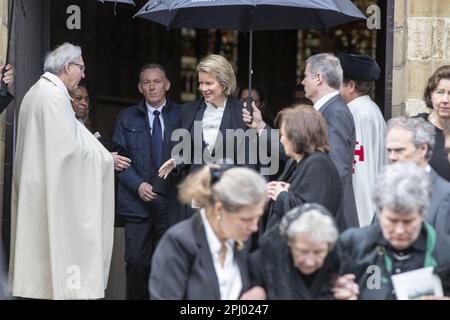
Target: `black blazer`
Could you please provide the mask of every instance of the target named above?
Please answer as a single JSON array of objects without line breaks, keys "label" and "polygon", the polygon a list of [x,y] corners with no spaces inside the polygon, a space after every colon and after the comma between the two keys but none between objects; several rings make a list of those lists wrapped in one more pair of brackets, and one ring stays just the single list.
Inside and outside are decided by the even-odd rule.
[{"label": "black blazer", "polygon": [[338,225],[341,230],[351,227],[358,227],[359,223],[354,196],[352,181],[353,164],[355,144],[356,139],[355,132],[355,125],[353,117],[347,105],[339,93],[326,102],[320,109],[320,111],[326,120],[329,143],[331,148],[330,156],[336,166],[343,185],[343,210],[345,218],[337,221]]},{"label": "black blazer", "polygon": [[[201,168],[207,161],[217,163],[222,163],[227,154],[232,155],[231,163],[257,169],[257,165],[258,159],[250,156],[256,156],[256,152],[253,152],[252,147],[256,147],[258,141],[258,137],[256,131],[248,128],[242,118],[242,110],[243,106],[240,100],[233,97],[228,97],[220,127],[220,131],[223,139],[217,139],[213,152],[211,153],[207,150],[202,134],[202,128],[201,124],[206,107],[204,99],[191,102],[182,105],[180,118],[176,126],[179,134],[176,139],[172,143],[172,157],[175,150],[180,151],[180,143],[188,141],[190,144],[189,152],[185,153],[181,152],[177,153],[177,168],[173,170],[169,176],[169,223],[171,225],[190,217],[194,211],[188,206],[182,206],[178,201],[178,194],[177,185],[190,173]],[[243,135],[235,139],[234,152],[230,152],[227,148],[225,138],[227,129],[239,129],[250,136],[249,140],[243,138]],[[204,153],[208,158],[201,158],[200,161],[195,161],[195,155],[203,155]]]},{"label": "black blazer", "polygon": [[267,230],[279,223],[286,212],[293,208],[302,204],[314,202],[322,205],[326,207],[337,221],[342,220],[342,185],[337,171],[329,155],[320,151],[316,151],[311,154],[304,157],[298,164],[294,159],[290,159],[287,163],[284,171],[278,180],[290,183],[289,191],[279,193],[276,201],[270,201],[268,209],[268,213],[267,224],[264,230]]},{"label": "black blazer", "polygon": [[[189,219],[179,223],[168,230],[161,239],[157,247],[152,260],[151,273],[149,283],[150,295],[151,299],[203,300],[220,299],[220,292],[219,285],[202,220],[200,214],[198,212]],[[242,292],[248,291],[250,284],[247,262],[247,250],[245,247],[242,251],[234,250],[234,257],[240,270],[243,285]]]}]

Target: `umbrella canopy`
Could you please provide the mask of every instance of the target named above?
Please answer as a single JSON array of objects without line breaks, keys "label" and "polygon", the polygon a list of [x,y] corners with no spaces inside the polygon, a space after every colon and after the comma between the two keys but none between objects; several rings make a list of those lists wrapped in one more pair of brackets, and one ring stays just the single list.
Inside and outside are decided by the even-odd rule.
[{"label": "umbrella canopy", "polygon": [[253,30],[281,30],[311,28],[328,28],[345,23],[366,18],[362,12],[349,0],[200,0],[151,0],[138,11],[135,16],[145,18],[162,24],[170,28],[208,28],[237,30],[247,32]]},{"label": "umbrella canopy", "polygon": [[252,88],[251,82],[252,66],[252,30],[282,30],[312,28],[325,29],[356,20],[366,20],[364,14],[349,0],[150,0],[135,15],[164,25],[170,28],[199,28],[236,30],[250,33],[249,72],[249,89]]}]

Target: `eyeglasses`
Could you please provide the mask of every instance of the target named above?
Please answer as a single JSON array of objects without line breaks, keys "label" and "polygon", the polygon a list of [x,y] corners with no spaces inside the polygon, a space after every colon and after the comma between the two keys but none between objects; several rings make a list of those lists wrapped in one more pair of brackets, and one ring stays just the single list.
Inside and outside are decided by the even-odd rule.
[{"label": "eyeglasses", "polygon": [[85,65],[80,64],[73,62],[68,63],[74,65],[75,65],[79,67],[81,72],[84,73],[85,69]]}]

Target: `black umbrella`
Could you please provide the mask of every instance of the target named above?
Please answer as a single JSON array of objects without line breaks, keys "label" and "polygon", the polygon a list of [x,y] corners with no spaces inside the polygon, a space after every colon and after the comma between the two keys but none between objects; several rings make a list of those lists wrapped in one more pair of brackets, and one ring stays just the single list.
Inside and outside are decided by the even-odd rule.
[{"label": "black umbrella", "polygon": [[[192,28],[225,29],[250,32],[249,73],[249,89],[252,89],[252,30],[282,30],[312,28],[326,29],[341,24],[353,21],[366,19],[363,13],[349,0],[151,0],[136,13],[134,17],[142,17],[159,23],[171,28]],[[246,104],[251,112],[251,100]]]}]

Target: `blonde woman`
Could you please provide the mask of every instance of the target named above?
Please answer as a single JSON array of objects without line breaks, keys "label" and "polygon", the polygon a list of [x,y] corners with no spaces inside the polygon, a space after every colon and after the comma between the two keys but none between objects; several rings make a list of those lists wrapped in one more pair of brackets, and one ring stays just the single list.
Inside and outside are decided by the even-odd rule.
[{"label": "blonde woman", "polygon": [[199,171],[188,176],[186,180],[180,185],[180,197],[183,203],[195,202],[200,208],[192,217],[170,228],[160,241],[153,258],[149,286],[151,299],[185,299],[189,300],[206,299],[237,300],[250,286],[246,258],[246,250],[243,250],[243,244],[258,228],[258,222],[263,213],[266,200],[266,193],[265,180],[253,170],[246,168],[217,169],[206,166]]}]

